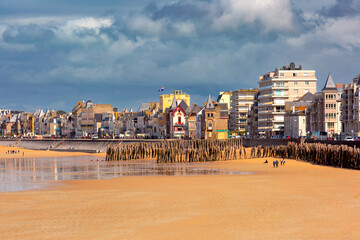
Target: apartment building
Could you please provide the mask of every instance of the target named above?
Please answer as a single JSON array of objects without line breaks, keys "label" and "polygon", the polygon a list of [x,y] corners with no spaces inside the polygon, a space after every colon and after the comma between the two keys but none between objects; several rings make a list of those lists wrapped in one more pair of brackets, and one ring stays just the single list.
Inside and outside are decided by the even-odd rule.
[{"label": "apartment building", "polygon": [[259,77],[258,100],[257,112],[258,122],[258,127],[256,131],[257,135],[264,135],[268,137],[279,136],[284,136],[284,126],[285,104],[288,101],[295,101],[308,92],[312,93],[316,93],[316,81],[315,70],[304,70],[301,65],[297,68],[293,62],[288,66],[284,66],[279,69],[277,67],[274,71],[266,73]]},{"label": "apartment building", "polygon": [[244,135],[249,132],[249,122],[248,120],[249,112],[254,103],[256,94],[257,94],[257,89],[240,89],[232,92],[231,97],[230,109],[229,126],[229,130],[236,133],[240,135]]},{"label": "apartment building", "polygon": [[341,106],[341,118],[343,138],[345,136],[357,137],[360,136],[360,131],[359,133],[360,128],[359,111],[359,94],[360,78],[360,74],[353,79],[353,83],[343,85],[342,99]]}]

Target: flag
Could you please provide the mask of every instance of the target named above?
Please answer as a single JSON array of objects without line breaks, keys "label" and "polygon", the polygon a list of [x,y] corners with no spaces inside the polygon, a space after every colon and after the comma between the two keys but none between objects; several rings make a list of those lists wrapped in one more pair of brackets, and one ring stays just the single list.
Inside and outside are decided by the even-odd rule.
[{"label": "flag", "polygon": [[163,86],[157,91],[161,92],[164,91],[164,86]]}]

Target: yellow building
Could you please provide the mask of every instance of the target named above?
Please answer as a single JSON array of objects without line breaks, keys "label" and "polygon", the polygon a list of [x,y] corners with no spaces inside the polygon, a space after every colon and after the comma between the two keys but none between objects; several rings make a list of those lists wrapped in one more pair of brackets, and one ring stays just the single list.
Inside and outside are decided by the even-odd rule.
[{"label": "yellow building", "polygon": [[174,96],[176,100],[184,100],[187,105],[190,106],[190,95],[187,94],[182,92],[182,90],[176,90],[175,89],[174,94],[161,95],[160,98],[160,108],[164,114],[166,108],[170,108],[170,107],[172,104],[174,98]]}]

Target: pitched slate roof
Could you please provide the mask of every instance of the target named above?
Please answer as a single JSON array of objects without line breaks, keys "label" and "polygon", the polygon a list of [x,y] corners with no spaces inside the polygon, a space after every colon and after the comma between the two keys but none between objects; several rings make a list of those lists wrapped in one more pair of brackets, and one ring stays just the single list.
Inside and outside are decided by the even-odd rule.
[{"label": "pitched slate roof", "polygon": [[321,90],[328,90],[326,89],[332,90],[336,89],[334,82],[330,73],[329,74],[327,80],[323,89]]},{"label": "pitched slate roof", "polygon": [[302,96],[302,97],[297,100],[299,102],[313,102],[315,99],[315,95],[310,92],[307,92],[307,93]]},{"label": "pitched slate roof", "polygon": [[186,113],[187,115],[199,113],[198,112],[203,108],[201,107],[196,104],[194,104],[194,105],[187,108]]},{"label": "pitched slate roof", "polygon": [[176,109],[176,108],[178,104],[177,105],[177,101],[175,97],[176,96],[174,96],[171,107],[169,108],[172,109]]}]

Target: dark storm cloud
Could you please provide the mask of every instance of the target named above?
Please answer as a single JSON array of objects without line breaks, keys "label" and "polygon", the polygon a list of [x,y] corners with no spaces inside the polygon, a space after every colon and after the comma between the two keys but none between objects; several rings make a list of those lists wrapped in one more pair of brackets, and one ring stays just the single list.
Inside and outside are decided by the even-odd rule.
[{"label": "dark storm cloud", "polygon": [[[324,16],[317,18],[297,7],[288,0],[251,1],[239,0],[177,1],[158,1],[154,4],[147,0],[122,2],[116,1],[72,1],[52,2],[37,0],[26,1],[22,6],[18,0],[0,2],[0,83],[3,87],[1,107],[22,108],[31,111],[34,106],[43,107],[60,105],[66,110],[70,110],[76,101],[90,98],[99,103],[110,103],[119,108],[132,107],[137,108],[142,101],[158,101],[158,88],[165,85],[166,93],[176,89],[181,89],[199,99],[203,96],[205,101],[208,94],[216,95],[218,91],[256,87],[259,75],[293,61],[309,69],[320,69],[319,80],[322,81],[322,72],[329,73],[328,65],[335,70],[342,69],[335,64],[335,60],[341,59],[340,67],[354,62],[360,51],[352,46],[358,46],[354,24],[358,23],[360,19],[353,18],[344,20],[330,21]],[[9,9],[7,13],[1,14],[2,9]],[[347,79],[353,73],[347,70]]]},{"label": "dark storm cloud", "polygon": [[336,18],[338,17],[351,16],[355,15],[360,14],[360,7],[358,3],[355,2],[357,1],[351,0],[336,0],[335,4],[329,7],[323,7],[321,11],[320,12],[321,15],[328,17]]}]

